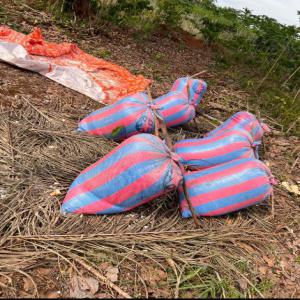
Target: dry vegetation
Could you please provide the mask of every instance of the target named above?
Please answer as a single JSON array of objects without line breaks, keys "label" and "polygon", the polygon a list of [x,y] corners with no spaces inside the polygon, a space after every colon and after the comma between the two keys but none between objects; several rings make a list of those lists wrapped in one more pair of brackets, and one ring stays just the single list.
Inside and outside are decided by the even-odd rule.
[{"label": "dry vegetation", "polygon": [[[128,295],[135,297],[193,297],[200,296],[209,297],[300,296],[299,281],[300,276],[299,197],[289,193],[279,185],[275,190],[275,218],[271,217],[269,203],[256,206],[231,215],[218,218],[202,218],[200,229],[195,229],[192,220],[181,219],[175,195],[158,199],[129,213],[111,216],[64,216],[60,214],[60,205],[70,184],[80,171],[115,147],[115,143],[102,138],[96,138],[74,132],[78,120],[98,106],[94,101],[36,74],[0,63],[0,236],[0,297],[28,297],[32,296],[55,297],[63,296],[124,297]],[[199,137],[236,111],[248,108],[258,112],[257,108],[248,103],[249,95],[242,91],[224,74],[216,74],[208,49],[190,47],[182,33],[172,37],[157,35],[143,42],[122,31],[111,29],[93,36],[85,32],[63,29],[52,23],[49,16],[21,6],[5,3],[7,11],[12,12],[7,22],[19,24],[21,30],[28,31],[36,23],[41,24],[47,38],[54,41],[71,40],[77,42],[81,48],[95,55],[109,54],[109,59],[135,72],[139,72],[154,80],[153,94],[157,95],[166,91],[177,77],[206,69],[205,79],[209,85],[204,104],[195,122],[170,132],[174,140],[188,136]],[[273,134],[266,138],[262,155],[280,181],[300,182],[299,169],[299,140],[280,131],[280,124],[264,114],[266,121],[274,130]]]}]

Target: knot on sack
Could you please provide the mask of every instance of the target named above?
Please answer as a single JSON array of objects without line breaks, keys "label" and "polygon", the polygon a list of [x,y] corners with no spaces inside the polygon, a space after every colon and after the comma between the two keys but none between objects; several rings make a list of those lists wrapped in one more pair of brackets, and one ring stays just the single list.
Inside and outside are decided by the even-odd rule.
[{"label": "knot on sack", "polygon": [[177,163],[180,162],[181,158],[180,157],[177,153],[173,152],[170,151],[170,153],[171,159]]},{"label": "knot on sack", "polygon": [[147,104],[147,108],[148,106],[153,112],[158,119],[163,120],[162,116],[160,115],[158,111],[162,108],[158,105],[152,102],[148,102]]},{"label": "knot on sack", "polygon": [[162,108],[160,106],[154,103],[150,102],[148,102],[147,104],[147,108],[148,107],[153,110],[159,110]]},{"label": "knot on sack", "polygon": [[279,181],[272,175],[270,175],[269,180],[270,180],[270,184],[274,185],[278,185]]},{"label": "knot on sack", "polygon": [[252,148],[257,149],[259,145],[260,146],[261,145],[261,141],[254,141],[251,145]]},{"label": "knot on sack", "polygon": [[251,143],[251,146],[254,151],[255,158],[259,159],[258,148],[261,143],[260,141],[255,141]]}]

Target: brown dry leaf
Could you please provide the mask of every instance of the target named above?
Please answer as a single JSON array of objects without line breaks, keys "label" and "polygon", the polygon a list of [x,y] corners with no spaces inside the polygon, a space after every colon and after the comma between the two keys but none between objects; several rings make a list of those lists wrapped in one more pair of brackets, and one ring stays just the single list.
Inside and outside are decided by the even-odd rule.
[{"label": "brown dry leaf", "polygon": [[247,290],[248,286],[248,285],[247,281],[241,278],[241,279],[238,280],[239,285],[240,287],[243,291]]},{"label": "brown dry leaf", "polygon": [[45,268],[38,268],[34,270],[36,271],[36,273],[41,276],[46,276],[50,274],[51,273],[51,269]]},{"label": "brown dry leaf", "polygon": [[101,270],[106,271],[109,267],[109,263],[108,262],[104,262],[100,264],[99,267]]},{"label": "brown dry leaf", "polygon": [[71,278],[70,285],[70,297],[75,298],[90,298],[94,297],[94,294],[98,291],[99,285],[98,281],[95,279],[91,277],[87,277],[79,276],[76,275]]},{"label": "brown dry leaf", "polygon": [[225,222],[227,225],[232,225],[233,224],[233,220],[231,218],[227,218]]},{"label": "brown dry leaf", "polygon": [[109,294],[105,293],[98,293],[94,296],[97,298],[102,299],[112,298],[113,297]]},{"label": "brown dry leaf", "polygon": [[53,292],[50,292],[45,295],[45,298],[53,299],[57,298],[61,298],[61,296],[62,296],[60,292],[55,291],[51,291]]},{"label": "brown dry leaf", "polygon": [[27,277],[23,277],[23,283],[24,281],[23,288],[23,289],[27,292],[33,289],[34,289],[34,285],[31,279]]},{"label": "brown dry leaf", "polygon": [[30,299],[31,298],[32,300],[32,295],[27,293],[23,291],[20,291],[19,295],[17,295],[21,298],[29,298]]},{"label": "brown dry leaf", "polygon": [[296,239],[298,240],[293,241],[293,245],[297,247],[300,247],[300,239]]},{"label": "brown dry leaf", "polygon": [[118,275],[119,271],[117,267],[109,267],[106,272],[106,277],[112,282],[117,282],[118,280]]},{"label": "brown dry leaf", "polygon": [[9,283],[9,279],[7,277],[1,276],[0,279],[0,284],[3,283],[1,284],[7,285]]},{"label": "brown dry leaf", "polygon": [[55,189],[54,191],[49,194],[52,196],[56,196],[61,195],[61,191],[59,189]]},{"label": "brown dry leaf", "polygon": [[273,142],[278,145],[283,147],[288,146],[290,146],[290,142],[287,142],[285,138],[276,138],[278,139],[274,139]]},{"label": "brown dry leaf", "polygon": [[171,258],[166,258],[166,260],[170,267],[171,267],[175,274],[177,274],[177,271],[175,263],[173,259]]},{"label": "brown dry leaf", "polygon": [[257,269],[259,270],[261,274],[266,275],[268,268],[264,266],[262,266]]},{"label": "brown dry leaf", "polygon": [[274,259],[270,259],[269,257],[265,256],[263,256],[264,261],[268,264],[269,267],[273,267],[274,265]]}]

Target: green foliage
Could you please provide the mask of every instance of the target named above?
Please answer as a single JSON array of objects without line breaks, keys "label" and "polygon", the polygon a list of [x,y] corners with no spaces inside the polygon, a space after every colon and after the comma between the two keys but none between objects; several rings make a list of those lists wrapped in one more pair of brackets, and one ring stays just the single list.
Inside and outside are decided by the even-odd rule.
[{"label": "green foliage", "polygon": [[[129,28],[134,28],[137,38],[147,37],[153,32],[160,29],[162,25],[174,29],[181,28],[184,20],[188,21],[196,32],[209,44],[214,46],[217,61],[224,67],[236,66],[240,69],[252,69],[252,74],[248,77],[246,86],[248,90],[254,90],[260,86],[262,105],[274,110],[274,115],[281,115],[280,119],[286,123],[295,120],[300,109],[300,104],[298,91],[300,86],[300,69],[298,69],[300,60],[300,39],[299,28],[280,24],[275,20],[266,16],[253,15],[249,9],[238,10],[216,6],[216,0],[72,0],[48,0],[53,10],[60,15],[60,20],[66,16],[75,19],[83,24],[82,19],[97,22],[108,22]],[[266,87],[271,85],[271,91],[266,91]],[[266,78],[261,82],[262,78],[267,74]],[[43,2],[47,0],[39,0],[36,2]],[[85,17],[88,13],[89,18]]]}]

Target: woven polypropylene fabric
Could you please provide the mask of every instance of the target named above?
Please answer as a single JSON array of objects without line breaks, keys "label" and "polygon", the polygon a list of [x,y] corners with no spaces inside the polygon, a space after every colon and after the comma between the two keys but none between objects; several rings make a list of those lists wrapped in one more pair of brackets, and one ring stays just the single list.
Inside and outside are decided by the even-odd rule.
[{"label": "woven polypropylene fabric", "polygon": [[206,134],[206,136],[210,136],[218,134],[224,131],[233,130],[233,129],[244,130],[250,133],[255,141],[261,141],[262,138],[265,132],[269,132],[270,130],[268,126],[264,123],[259,122],[257,118],[252,114],[246,111],[243,111],[236,113],[233,115],[222,124],[213,130]]},{"label": "woven polypropylene fabric", "polygon": [[[154,111],[164,120],[167,127],[172,127],[184,124],[193,119],[195,115],[195,103],[200,103],[206,88],[206,84],[201,80],[196,79],[192,80],[190,99],[188,97],[186,86],[186,81],[179,79],[174,83],[179,82],[176,86],[178,87],[178,91],[174,89],[166,94],[151,101],[145,93],[137,93],[121,99],[109,106],[97,110],[86,116],[79,124],[78,130],[94,135],[103,135],[109,138],[119,140],[123,140],[133,135],[140,133],[150,133],[154,131]],[[195,88],[199,93],[192,92]]]},{"label": "woven polypropylene fabric", "polygon": [[194,169],[201,169],[210,167],[237,159],[244,158],[256,158],[256,151],[254,151],[256,147],[256,142],[254,142],[250,134],[245,131],[239,130],[229,130],[227,131],[223,131],[218,134],[198,139],[186,139],[175,143],[174,150],[181,158],[181,163]]},{"label": "woven polypropylene fabric", "polygon": [[109,214],[118,213],[130,210],[172,190],[176,189],[182,179],[182,175],[179,167],[172,157],[173,155],[159,138],[149,134],[139,134],[128,139],[122,143],[110,153],[80,173],[70,187],[62,206],[62,212],[82,214]]},{"label": "woven polypropylene fabric", "polygon": [[[203,170],[190,172],[185,174],[184,178],[189,196],[196,213],[199,216],[217,216],[236,211],[241,209],[258,203],[264,200],[270,196],[272,192],[272,176],[269,170],[261,161],[254,159],[239,159]],[[182,187],[179,187],[179,193],[181,214],[184,218],[191,217],[191,213],[184,195]]]}]

